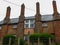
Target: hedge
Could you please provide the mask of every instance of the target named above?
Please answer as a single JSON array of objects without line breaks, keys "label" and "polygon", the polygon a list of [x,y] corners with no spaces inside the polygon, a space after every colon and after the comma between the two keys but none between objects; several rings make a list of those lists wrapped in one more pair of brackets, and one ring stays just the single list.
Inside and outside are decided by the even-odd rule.
[{"label": "hedge", "polygon": [[39,34],[35,33],[37,34],[32,34],[29,36],[30,42],[38,42],[38,37],[40,40],[41,41],[46,40],[44,41],[49,40],[49,36],[52,40],[54,37],[54,36],[50,34],[44,33]]},{"label": "hedge", "polygon": [[3,45],[9,45],[9,40],[11,37],[11,45],[13,45],[15,41],[15,39],[16,37],[10,34],[9,34],[3,37]]}]

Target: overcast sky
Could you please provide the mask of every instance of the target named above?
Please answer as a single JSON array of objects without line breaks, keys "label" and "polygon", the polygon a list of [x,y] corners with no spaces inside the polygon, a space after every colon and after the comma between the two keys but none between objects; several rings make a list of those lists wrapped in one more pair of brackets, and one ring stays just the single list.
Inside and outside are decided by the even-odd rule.
[{"label": "overcast sky", "polygon": [[[0,0],[0,21],[3,20],[6,15],[6,9],[9,5],[11,7],[11,11],[10,18],[15,18],[19,17],[20,14],[21,4],[23,4],[24,2],[25,6],[25,16],[34,16],[36,12],[36,2],[39,2],[40,4],[40,12],[42,15],[51,14],[53,13],[52,1],[54,0]],[[56,0],[58,12],[60,13],[60,0]]]}]

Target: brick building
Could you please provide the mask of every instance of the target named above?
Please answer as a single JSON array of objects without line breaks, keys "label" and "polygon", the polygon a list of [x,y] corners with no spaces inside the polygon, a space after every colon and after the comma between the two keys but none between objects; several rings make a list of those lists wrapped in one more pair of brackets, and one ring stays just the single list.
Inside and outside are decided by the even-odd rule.
[{"label": "brick building", "polygon": [[36,15],[35,16],[27,17],[24,16],[25,9],[25,5],[23,3],[21,6],[21,13],[19,17],[20,18],[16,18],[10,19],[10,15],[11,9],[10,7],[7,7],[6,18],[5,16],[4,20],[0,21],[0,37],[2,37],[7,34],[13,34],[15,36],[19,37],[23,39],[25,36],[25,39],[30,32],[30,34],[37,33],[43,33],[43,32],[54,35],[57,42],[60,42],[60,15],[57,10],[56,1],[53,0],[52,4],[54,13],[53,14],[43,15],[40,14],[40,9],[39,2],[36,3]]}]

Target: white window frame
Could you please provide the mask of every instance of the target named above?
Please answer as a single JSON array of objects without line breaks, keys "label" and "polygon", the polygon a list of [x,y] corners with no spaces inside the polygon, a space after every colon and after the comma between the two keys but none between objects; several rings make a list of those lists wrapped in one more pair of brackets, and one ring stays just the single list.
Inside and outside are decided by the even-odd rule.
[{"label": "white window frame", "polygon": [[[29,28],[29,19],[27,24],[26,20],[25,19],[24,24],[24,28]],[[25,26],[28,24],[28,27]]]},{"label": "white window frame", "polygon": [[[30,28],[34,28],[35,26],[35,20],[32,21],[32,23],[30,19]],[[33,27],[31,27],[31,24],[33,24]]]},{"label": "white window frame", "polygon": [[[35,21],[34,19],[32,23],[31,20],[28,20],[28,23],[25,22],[27,21],[25,19],[24,23],[24,28],[30,28],[34,28],[35,26]],[[34,26],[32,27],[31,26],[31,24],[34,24]],[[25,25],[28,24],[28,27],[25,26]]]}]

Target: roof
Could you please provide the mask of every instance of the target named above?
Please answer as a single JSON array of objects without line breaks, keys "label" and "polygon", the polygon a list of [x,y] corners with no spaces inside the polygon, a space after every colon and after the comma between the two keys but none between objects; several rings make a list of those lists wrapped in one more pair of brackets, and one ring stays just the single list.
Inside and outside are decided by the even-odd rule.
[{"label": "roof", "polygon": [[[49,15],[41,15],[41,21],[50,21],[54,20],[53,17],[53,15],[51,14]],[[9,23],[18,23],[19,19],[20,18],[14,18],[10,19]],[[25,17],[26,21],[28,19],[35,19],[35,16],[28,16],[30,17]],[[2,21],[0,21],[0,24],[3,24],[4,20]]]},{"label": "roof", "polygon": [[54,20],[53,15],[42,15],[41,20],[44,21],[50,21]]}]

